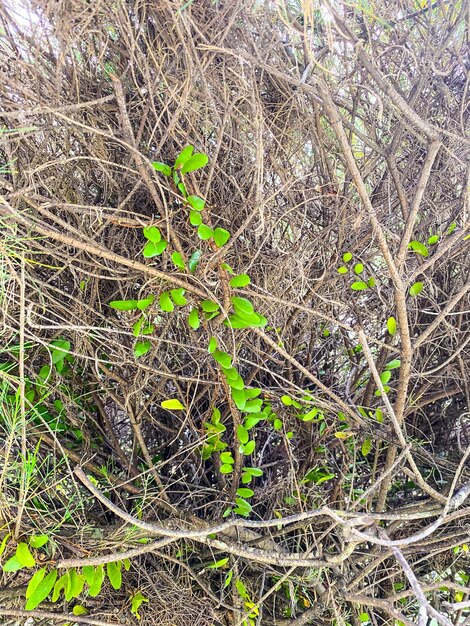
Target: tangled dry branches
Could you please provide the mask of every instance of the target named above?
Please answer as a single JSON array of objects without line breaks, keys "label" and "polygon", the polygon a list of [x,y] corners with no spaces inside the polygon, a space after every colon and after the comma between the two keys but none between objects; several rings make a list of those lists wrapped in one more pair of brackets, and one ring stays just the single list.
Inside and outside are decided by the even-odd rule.
[{"label": "tangled dry branches", "polygon": [[[129,598],[139,589],[150,601],[140,609],[142,624],[357,624],[468,623],[468,566],[470,399],[468,140],[468,10],[461,0],[446,2],[308,0],[296,1],[194,0],[181,5],[172,1],[2,0],[0,14],[1,153],[0,176],[2,351],[0,362],[3,390],[0,517],[15,541],[39,531],[54,538],[46,558],[50,567],[79,567],[133,557],[119,592],[108,586],[98,598],[81,600],[90,613],[74,621],[88,623],[130,623]],[[207,320],[197,332],[188,327],[185,308],[163,315],[156,303],[164,289],[184,288],[190,306],[205,298],[227,305],[230,296],[221,263],[250,276],[252,283],[237,291],[268,319],[267,327],[233,331]],[[258,387],[279,421],[262,421],[254,427],[256,447],[249,460],[240,453],[236,434],[241,418],[221,372],[206,348],[212,336],[232,356],[247,386]],[[220,250],[197,238],[177,189],[151,166],[153,161],[171,163],[188,143],[209,155],[209,166],[185,177],[190,191],[206,199],[205,221],[232,234]],[[133,313],[110,309],[110,301],[145,298],[151,293],[157,297],[151,313],[155,331],[146,357],[134,357]],[[221,472],[220,454],[201,456],[214,406],[220,408],[225,440],[235,456],[234,476]],[[253,482],[250,519],[223,515],[238,489],[243,463],[263,470]],[[27,576],[3,573],[0,615],[21,617]],[[157,225],[171,245],[156,259],[143,259],[144,226]],[[188,259],[197,249],[202,253],[195,273],[174,268],[171,250]],[[300,420],[286,397],[314,405],[322,419]],[[71,608],[50,603],[30,613],[47,620],[62,619]],[[169,411],[160,406],[166,398],[180,398],[185,411]],[[60,342],[69,342],[67,362],[52,350]],[[209,567],[226,557],[225,566]]]}]

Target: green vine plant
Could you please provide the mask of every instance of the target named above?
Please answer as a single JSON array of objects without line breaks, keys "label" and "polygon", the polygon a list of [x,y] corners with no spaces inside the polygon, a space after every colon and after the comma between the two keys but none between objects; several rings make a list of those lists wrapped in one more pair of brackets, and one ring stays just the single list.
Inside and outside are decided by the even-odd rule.
[{"label": "green vine plant", "polygon": [[[218,269],[222,272],[230,290],[229,309],[225,314],[219,302],[211,299],[203,299],[196,301],[181,288],[162,291],[158,296],[151,294],[140,300],[129,300],[111,301],[110,306],[119,311],[135,313],[138,317],[133,321],[132,332],[136,340],[134,347],[134,357],[141,358],[151,350],[151,337],[155,331],[154,321],[165,313],[172,313],[176,308],[189,309],[187,316],[188,326],[195,332],[212,321],[220,321],[230,330],[265,327],[269,321],[256,310],[250,300],[237,294],[236,290],[249,286],[252,280],[247,273],[236,274],[233,268],[221,260]],[[213,336],[209,339],[208,350],[217,365],[230,396],[230,400],[239,412],[239,422],[235,428],[235,447],[232,451],[223,437],[227,427],[222,423],[220,408],[213,407],[211,419],[204,423],[205,439],[200,451],[203,460],[207,460],[213,455],[219,455],[220,473],[227,476],[235,473],[237,455],[247,462],[256,450],[255,426],[262,421],[270,423],[275,431],[284,431],[287,441],[293,437],[293,431],[285,431],[283,422],[274,410],[267,394],[257,387],[248,387],[233,362],[233,357],[219,347],[217,338]],[[224,248],[231,236],[230,232],[220,227],[213,229],[205,222],[206,202],[203,198],[189,193],[185,175],[203,168],[208,162],[207,154],[194,153],[194,147],[190,145],[184,148],[171,166],[161,162],[154,162],[153,167],[172,182],[198,239],[218,249]],[[175,268],[188,274],[194,273],[203,254],[198,248],[191,253],[187,262],[180,251],[169,251],[170,243],[165,239],[157,226],[151,225],[143,228],[143,235],[146,240],[142,253],[145,259],[155,259],[168,250]],[[224,510],[224,518],[232,513],[248,518],[252,511],[251,499],[254,495],[252,482],[263,475],[263,471],[243,461],[239,475],[240,484],[234,486],[234,502]],[[325,415],[315,404],[312,394],[307,394],[299,400],[284,396],[280,399],[283,404],[296,410],[295,417],[300,420],[318,422],[320,435],[326,428]],[[161,403],[162,408],[172,411],[186,410],[184,404],[178,398],[168,398]],[[345,261],[351,260],[352,256],[345,255]]]},{"label": "green vine plant", "polygon": [[[106,576],[113,589],[118,590],[122,587],[122,568],[129,572],[131,564],[128,558],[107,563],[106,565],[90,566],[84,566],[80,569],[72,567],[59,576],[59,571],[55,568],[51,569],[47,566],[37,569],[29,581],[25,593],[26,601],[25,610],[33,610],[50,595],[53,603],[58,602],[62,595],[67,603],[80,597],[85,590],[88,596],[92,598],[99,596]],[[38,563],[47,559],[47,545],[51,539],[46,535],[32,535],[25,541],[17,542],[15,553],[2,566],[3,572],[12,573],[22,570],[35,568]],[[130,599],[130,610],[139,619],[139,608],[143,602],[149,601],[139,590]],[[74,616],[87,614],[87,610],[82,604],[75,604],[71,610]],[[11,538],[11,533],[7,533],[0,544],[0,558],[4,552]]]},{"label": "green vine plant", "polygon": [[[155,331],[154,319],[156,315],[173,312],[177,308],[188,308],[187,325],[194,331],[221,317],[224,326],[230,329],[261,328],[267,325],[267,319],[257,312],[249,299],[236,294],[236,290],[248,286],[252,281],[246,273],[236,274],[227,263],[220,261],[219,271],[223,272],[230,291],[230,307],[225,316],[219,302],[211,299],[191,300],[183,288],[179,288],[162,291],[158,296],[151,294],[140,300],[110,301],[110,306],[119,311],[136,313],[137,317],[132,325],[132,332],[136,340],[134,347],[134,357],[141,358],[151,350],[151,337]],[[250,432],[262,420],[268,420],[280,428],[270,404],[259,397],[263,391],[258,388],[248,388],[233,363],[231,355],[220,349],[216,338],[212,336],[207,349],[219,367],[234,404],[241,415],[241,422],[236,429],[238,448],[236,453],[248,458],[253,454],[256,444]],[[172,181],[181,202],[187,211],[187,218],[195,230],[195,237],[219,250],[228,243],[231,233],[222,227],[211,228],[205,221],[206,203],[204,199],[188,192],[185,176],[202,168],[209,162],[205,153],[194,153],[194,147],[189,145],[182,150],[172,166],[159,162],[153,162],[153,168]],[[221,422],[221,414],[219,408],[214,408],[210,422],[204,424],[206,438],[201,450],[202,459],[207,460],[213,454],[220,454],[220,472],[226,475],[233,474],[235,464],[234,451],[227,450],[228,444],[221,439],[226,428]],[[246,464],[242,468],[241,485],[237,487],[233,505],[227,508],[223,515],[235,514],[248,517],[253,509],[249,501],[255,492],[246,486],[262,474],[262,470]],[[145,259],[154,259],[164,253],[170,245],[156,225],[143,228],[143,235],[146,240],[142,253]],[[203,253],[197,248],[189,256],[188,262],[180,251],[170,250],[170,257],[176,269],[187,274],[194,274]],[[169,410],[186,410],[180,399],[170,398],[161,403],[162,408]]]}]

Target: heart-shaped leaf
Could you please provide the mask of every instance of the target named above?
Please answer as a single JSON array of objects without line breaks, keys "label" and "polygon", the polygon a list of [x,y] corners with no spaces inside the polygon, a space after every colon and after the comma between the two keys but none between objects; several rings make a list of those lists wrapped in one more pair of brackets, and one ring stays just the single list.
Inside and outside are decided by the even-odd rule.
[{"label": "heart-shaped leaf", "polygon": [[154,243],[159,243],[161,240],[161,233],[159,229],[155,226],[148,226],[143,229],[143,233],[145,237],[145,238]]}]

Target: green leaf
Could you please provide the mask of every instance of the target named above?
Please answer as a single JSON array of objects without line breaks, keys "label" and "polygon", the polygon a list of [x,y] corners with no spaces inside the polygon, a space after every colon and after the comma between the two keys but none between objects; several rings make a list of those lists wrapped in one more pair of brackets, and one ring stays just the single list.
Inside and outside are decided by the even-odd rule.
[{"label": "green leaf", "polygon": [[244,422],[244,424],[246,429],[249,430],[255,426],[261,421],[266,419],[266,415],[263,413],[259,412],[259,413],[248,416]]},{"label": "green leaf", "polygon": [[159,298],[159,303],[162,310],[166,312],[172,312],[174,309],[174,305],[172,301],[168,292],[162,292]]},{"label": "green leaf", "polygon": [[191,226],[198,226],[202,225],[202,217],[200,213],[194,210],[190,210],[189,218]]},{"label": "green leaf", "polygon": [[142,595],[143,594],[139,591],[132,597],[131,602],[131,612],[139,619],[141,618],[139,612],[138,614],[138,610],[143,602],[149,602],[149,599]]},{"label": "green leaf", "polygon": [[205,201],[201,198],[195,195],[191,195],[187,197],[187,200],[191,207],[196,211],[201,211],[204,209],[205,205]]},{"label": "green leaf", "polygon": [[230,232],[222,228],[218,227],[214,230],[214,231],[213,235],[215,244],[220,248],[226,244],[230,237]]},{"label": "green leaf", "polygon": [[240,488],[236,490],[237,495],[238,495],[243,498],[249,498],[253,496],[254,495],[254,491],[252,489],[246,488]]},{"label": "green leaf", "polygon": [[184,288],[179,288],[177,289],[172,289],[170,292],[172,298],[175,304],[179,306],[183,306],[186,305],[187,301],[183,294],[185,293],[185,292]]},{"label": "green leaf", "polygon": [[343,254],[343,261],[346,263],[350,262],[352,260],[353,256],[351,252],[347,252]]},{"label": "green leaf", "polygon": [[3,571],[6,572],[10,573],[15,572],[23,568],[24,566],[19,560],[16,555],[15,555],[6,561],[6,562],[2,567]]},{"label": "green leaf", "polygon": [[110,307],[117,310],[123,311],[127,311],[134,310],[138,308],[138,301],[136,300],[125,300],[123,301],[111,301],[109,304]]},{"label": "green leaf", "polygon": [[54,588],[52,596],[52,602],[56,602],[60,596],[60,592],[68,586],[69,577],[69,573],[67,572],[61,576],[57,581],[54,586]]},{"label": "green leaf", "polygon": [[367,282],[368,287],[372,287],[375,286],[375,281],[374,277],[370,277]]},{"label": "green leaf", "polygon": [[201,309],[205,312],[215,312],[219,310],[219,304],[210,300],[204,300],[200,302]]},{"label": "green leaf", "polygon": [[[318,422],[318,421],[322,421],[324,418],[323,414],[321,413],[319,409],[315,407],[302,416],[304,417],[297,416],[303,420],[301,421],[308,422],[314,420]],[[314,419],[318,417],[318,419]]]},{"label": "green leaf", "polygon": [[364,457],[365,457],[370,453],[372,446],[372,440],[370,439],[365,439],[362,445],[361,452]]},{"label": "green leaf", "polygon": [[235,509],[235,512],[241,515],[246,516],[251,512],[252,508],[252,507],[249,502],[248,502],[242,498],[238,497],[234,499],[237,505],[237,509]]},{"label": "green leaf", "polygon": [[155,226],[148,226],[143,229],[143,231],[144,237],[153,243],[159,243],[161,240],[161,233],[159,229]]},{"label": "green leaf", "polygon": [[278,418],[274,420],[273,425],[274,429],[278,431],[281,430],[282,426],[282,421]]},{"label": "green leaf", "polygon": [[231,452],[222,452],[220,455],[221,462],[225,464],[234,464],[234,461],[233,456]]},{"label": "green leaf", "polygon": [[190,312],[189,316],[188,317],[188,323],[191,328],[195,330],[197,330],[200,326],[200,322],[198,309],[197,308],[193,308]]},{"label": "green leaf", "polygon": [[245,444],[249,441],[249,434],[247,430],[243,425],[239,425],[237,428],[237,437],[240,442],[240,443]]},{"label": "green leaf", "polygon": [[399,359],[394,359],[386,364],[385,367],[386,370],[390,370],[398,368],[401,366],[401,360]]},{"label": "green leaf", "polygon": [[457,223],[455,221],[451,223],[451,224],[447,230],[447,234],[450,235],[455,229],[457,225]]},{"label": "green leaf", "polygon": [[145,321],[145,317],[143,315],[133,326],[133,335],[137,338],[140,334],[145,335],[153,334],[154,330],[154,324],[146,324],[144,327],[143,325]]},{"label": "green leaf", "polygon": [[161,242],[156,243],[148,241],[143,250],[143,256],[146,258],[152,258],[161,254],[166,249],[168,245],[168,241],[164,240],[159,241]]},{"label": "green leaf", "polygon": [[246,397],[245,393],[243,389],[237,389],[233,387],[231,387],[231,395],[233,400],[235,404],[239,410],[243,410],[245,408],[246,402]]},{"label": "green leaf", "polygon": [[201,240],[207,240],[214,236],[214,231],[208,226],[202,223],[201,223],[198,228],[198,235]]},{"label": "green leaf", "polygon": [[261,469],[257,468],[247,467],[243,467],[242,470],[246,473],[248,473],[252,476],[256,477],[260,477],[263,475],[263,471]]},{"label": "green leaf", "polygon": [[368,288],[368,286],[366,282],[360,281],[356,281],[358,282],[354,282],[351,286],[351,289],[357,291],[364,290]]},{"label": "green leaf", "polygon": [[56,581],[58,573],[57,570],[52,570],[48,575],[43,578],[35,588],[28,598],[26,603],[25,610],[32,610],[36,608],[42,601],[46,599],[52,590]]},{"label": "green leaf", "polygon": [[225,588],[229,586],[233,577],[233,569],[229,569],[231,570],[227,573],[226,579],[225,577],[224,588]]},{"label": "green leaf", "polygon": [[105,576],[104,567],[105,566],[101,565],[96,568],[93,583],[94,584],[90,585],[88,593],[90,597],[95,597],[99,595]]},{"label": "green leaf", "polygon": [[137,338],[140,334],[142,326],[143,325],[145,321],[145,317],[141,316],[133,325],[133,336]]},{"label": "green leaf", "polygon": [[48,365],[44,365],[40,370],[37,376],[39,382],[42,383],[46,383],[48,380],[51,374],[51,367]]},{"label": "green leaf", "polygon": [[163,163],[159,162],[153,162],[152,165],[156,171],[158,171],[162,173],[167,177],[171,177],[172,173],[172,171],[171,167]]},{"label": "green leaf", "polygon": [[91,586],[93,582],[95,575],[95,568],[92,566],[83,566],[82,569],[82,574],[85,580],[89,586]]},{"label": "green leaf", "polygon": [[439,236],[437,235],[432,235],[434,236],[430,236],[428,240],[428,245],[435,245],[439,240]]},{"label": "green leaf", "polygon": [[36,562],[32,554],[31,553],[27,544],[23,542],[20,542],[17,547],[16,552],[16,556],[19,562],[21,563],[22,567],[30,568],[35,566]]},{"label": "green leaf", "polygon": [[228,368],[223,368],[223,371],[230,384],[230,381],[235,381],[239,378],[239,374],[236,368],[232,367]]},{"label": "green leaf", "polygon": [[106,571],[110,582],[112,586],[115,590],[120,590],[122,583],[121,562],[119,561],[117,562],[111,562],[106,564]]},{"label": "green leaf", "polygon": [[261,407],[263,403],[262,399],[249,399],[251,400],[247,400],[245,407],[243,410],[248,413],[259,413],[261,409]]},{"label": "green leaf", "polygon": [[196,269],[200,258],[202,254],[203,253],[199,250],[195,250],[197,251],[194,251],[189,260],[188,263],[189,271],[193,273]]},{"label": "green leaf", "polygon": [[249,276],[246,274],[240,274],[240,275],[233,277],[230,281],[230,286],[234,288],[241,288],[246,286],[250,284],[251,280]]},{"label": "green leaf", "polygon": [[229,474],[233,472],[233,466],[234,465],[225,463],[226,464],[222,464],[220,468],[220,472],[223,474]]},{"label": "green leaf", "polygon": [[185,408],[183,404],[177,399],[169,399],[167,400],[166,400],[161,403],[161,407],[170,410],[185,410]]},{"label": "green leaf", "polygon": [[231,297],[231,301],[237,313],[254,314],[254,308],[252,304],[248,299],[237,296]]},{"label": "green leaf", "polygon": [[65,592],[65,599],[68,601],[79,596],[82,591],[84,586],[85,580],[83,576],[78,574],[75,568],[69,569],[69,575]]},{"label": "green leaf", "polygon": [[380,374],[380,379],[383,385],[386,385],[389,381],[391,377],[392,374],[391,371],[387,370]]},{"label": "green leaf", "polygon": [[232,361],[230,355],[225,352],[218,350],[216,350],[212,355],[215,360],[223,367],[227,369],[231,367]]},{"label": "green leaf", "polygon": [[347,274],[348,272],[348,268],[344,266],[339,266],[341,267],[337,268],[337,272],[340,274]]},{"label": "green leaf", "polygon": [[239,328],[262,327],[267,324],[267,319],[263,316],[256,313],[250,315],[242,313],[243,317],[240,315],[230,315],[229,318],[224,321],[224,325],[233,328]]},{"label": "green leaf", "polygon": [[397,323],[395,318],[393,317],[389,317],[387,321],[387,327],[388,331],[391,336],[395,335],[395,334],[397,330]]},{"label": "green leaf", "polygon": [[254,452],[255,448],[255,444],[256,445],[254,440],[249,440],[244,446],[243,453],[245,456],[249,456],[250,455]]},{"label": "green leaf", "polygon": [[424,257],[427,257],[429,254],[427,247],[423,244],[418,241],[411,241],[408,245],[409,248]]},{"label": "green leaf", "polygon": [[362,273],[364,269],[364,265],[361,263],[357,263],[354,267],[354,271],[357,275],[358,274]]},{"label": "green leaf", "polygon": [[411,296],[417,296],[422,290],[424,286],[425,285],[421,282],[415,282],[410,288],[409,292]]},{"label": "green leaf", "polygon": [[211,354],[216,350],[217,346],[217,340],[215,337],[211,337],[208,347],[208,352]]},{"label": "green leaf", "polygon": [[206,154],[202,153],[196,153],[187,160],[185,162],[181,169],[181,173],[184,174],[192,172],[197,170],[205,166],[208,162],[208,158]]},{"label": "green leaf", "polygon": [[185,265],[182,257],[180,253],[176,251],[172,253],[171,258],[175,266],[179,268],[180,269],[185,270]]},{"label": "green leaf", "polygon": [[7,533],[3,538],[1,543],[0,546],[0,556],[2,555],[6,548],[7,543],[11,536],[11,533]]},{"label": "green leaf", "polygon": [[249,388],[251,389],[246,389],[246,395],[247,399],[252,399],[258,397],[261,393],[261,389],[259,388]]},{"label": "green leaf", "polygon": [[29,537],[28,541],[30,545],[34,548],[38,549],[45,545],[49,540],[48,536],[43,534],[44,535],[34,535],[30,537]]},{"label": "green leaf", "polygon": [[45,567],[35,572],[35,573],[30,580],[25,593],[26,598],[29,598],[35,590],[36,588],[43,579],[46,573],[46,569]]},{"label": "green leaf", "polygon": [[[380,397],[382,394],[381,390],[377,389],[374,394],[375,396]],[[390,390],[390,387],[386,385],[384,385],[384,391],[386,395]]]},{"label": "green leaf", "polygon": [[233,389],[239,390],[243,390],[245,385],[243,380],[239,374],[237,378],[238,379],[227,379],[229,386]]},{"label": "green leaf", "polygon": [[184,183],[180,182],[177,186],[178,189],[184,197],[185,198],[187,198],[187,191],[186,187]]},{"label": "green leaf", "polygon": [[182,150],[175,161],[174,168],[176,169],[184,164],[191,156],[193,154],[194,146],[190,145],[188,145]]},{"label": "green leaf", "polygon": [[246,588],[242,581],[238,578],[235,584],[237,590],[241,598],[246,599],[244,600],[249,600],[249,596]]},{"label": "green leaf", "polygon": [[75,616],[84,615],[88,613],[87,609],[83,606],[78,604],[73,607],[72,612]]},{"label": "green leaf", "polygon": [[207,566],[207,569],[215,569],[220,568],[224,566],[228,563],[229,559],[228,557],[221,559],[218,561]]},{"label": "green leaf", "polygon": [[134,357],[139,358],[143,356],[150,350],[151,346],[151,342],[147,340],[139,342],[137,342],[134,347]]},{"label": "green leaf", "polygon": [[50,347],[54,348],[53,349],[51,355],[51,359],[53,364],[57,364],[65,359],[71,348],[71,344],[68,340],[58,339],[60,340],[55,340],[50,343]]},{"label": "green leaf", "polygon": [[150,296],[144,299],[139,300],[137,303],[137,308],[142,311],[146,309],[152,304],[154,300],[154,296],[150,294]]}]

